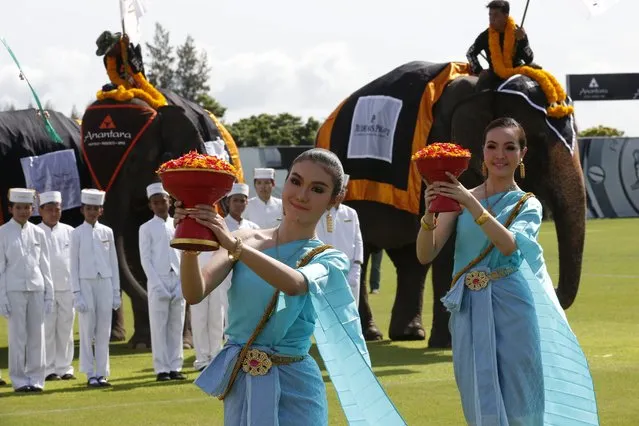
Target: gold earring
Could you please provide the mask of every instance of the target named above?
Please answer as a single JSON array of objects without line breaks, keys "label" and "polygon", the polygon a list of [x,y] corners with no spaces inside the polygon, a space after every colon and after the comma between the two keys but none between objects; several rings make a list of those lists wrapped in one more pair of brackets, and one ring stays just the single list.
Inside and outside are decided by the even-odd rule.
[{"label": "gold earring", "polygon": [[332,215],[330,211],[329,211],[326,218],[327,222],[327,231],[330,233],[332,233],[334,229],[334,223]]},{"label": "gold earring", "polygon": [[485,179],[488,175],[488,170],[485,162],[482,162],[482,168],[481,170],[482,174],[484,177]]},{"label": "gold earring", "polygon": [[525,178],[525,166],[522,160],[519,165],[519,170],[521,178]]}]

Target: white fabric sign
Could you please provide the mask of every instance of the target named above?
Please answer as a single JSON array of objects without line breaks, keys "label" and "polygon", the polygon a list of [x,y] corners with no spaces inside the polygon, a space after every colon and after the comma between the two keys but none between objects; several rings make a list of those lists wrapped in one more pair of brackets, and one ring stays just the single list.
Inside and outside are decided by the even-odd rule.
[{"label": "white fabric sign", "polygon": [[358,99],[353,115],[347,154],[348,159],[361,159],[368,158],[380,160],[392,163],[394,136],[398,119],[402,106],[402,100],[387,96],[365,96]]},{"label": "white fabric sign", "polygon": [[[38,156],[25,157],[20,159],[23,172],[25,179],[26,187],[35,190],[39,193],[51,191],[59,191],[62,195],[62,211],[81,206],[81,188],[79,175],[74,151],[70,149],[52,152]],[[34,216],[38,215],[37,196],[34,202]]]}]

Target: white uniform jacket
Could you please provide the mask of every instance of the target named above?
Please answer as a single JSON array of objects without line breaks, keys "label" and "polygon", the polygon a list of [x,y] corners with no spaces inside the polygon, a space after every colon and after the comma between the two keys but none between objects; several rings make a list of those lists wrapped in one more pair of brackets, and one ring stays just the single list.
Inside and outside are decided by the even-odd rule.
[{"label": "white uniform jacket", "polygon": [[168,217],[166,221],[156,215],[154,217],[140,226],[139,231],[139,248],[141,263],[145,273],[149,287],[163,285],[164,281],[159,278],[162,276],[168,276],[172,269],[178,276],[180,272],[180,260],[177,250],[170,247],[170,242],[175,233],[173,218]]},{"label": "white uniform jacket", "polygon": [[257,224],[260,228],[265,229],[276,227],[280,223],[282,216],[282,200],[271,196],[266,204],[258,197],[253,197],[248,200],[248,204],[244,213],[243,218]]},{"label": "white uniform jacket", "polygon": [[72,232],[71,245],[71,278],[72,288],[74,292],[80,291],[80,279],[110,278],[114,292],[120,290],[120,281],[116,249],[113,232],[111,228],[97,222],[92,226],[85,221]]},{"label": "white uniform jacket", "polygon": [[51,273],[53,281],[54,291],[71,291],[70,278],[70,255],[71,235],[74,228],[64,223],[57,223],[52,229],[42,221],[38,226],[45,232],[49,245],[50,253],[49,251]]},{"label": "white uniform jacket", "polygon": [[354,209],[341,203],[336,211],[335,207],[331,211],[334,225],[333,232],[328,233],[327,224],[327,212],[322,216],[316,228],[317,235],[320,240],[326,244],[330,244],[337,249],[345,253],[351,263],[351,267],[354,262],[363,262],[363,241],[357,213]]},{"label": "white uniform jacket", "polygon": [[0,227],[0,303],[6,301],[7,291],[23,291],[44,292],[44,301],[53,300],[54,296],[49,257],[49,247],[44,231],[29,221],[22,226],[12,218],[11,220]]}]

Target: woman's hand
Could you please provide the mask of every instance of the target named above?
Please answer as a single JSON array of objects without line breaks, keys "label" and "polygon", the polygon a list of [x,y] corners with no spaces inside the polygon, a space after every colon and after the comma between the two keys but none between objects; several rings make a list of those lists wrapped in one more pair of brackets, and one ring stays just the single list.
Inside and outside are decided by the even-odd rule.
[{"label": "woman's hand", "polygon": [[235,247],[236,239],[229,230],[224,219],[218,214],[214,206],[203,205],[199,204],[194,209],[190,209],[187,213],[188,216],[194,219],[200,224],[212,230],[219,242],[220,246],[229,251],[233,251]]},{"label": "woman's hand", "polygon": [[173,221],[175,228],[188,214],[187,210],[181,207],[183,202],[176,200],[174,204],[175,208],[173,217]]},{"label": "woman's hand", "polygon": [[452,183],[439,181],[433,183],[433,193],[445,196],[454,200],[466,208],[468,208],[476,202],[475,198],[457,179],[453,174],[446,172],[446,175],[451,179]]},{"label": "woman's hand", "polygon": [[435,198],[438,194],[438,193],[435,186],[433,185],[429,185],[426,183],[426,188],[424,192],[424,195],[425,211],[427,215],[429,211],[430,204]]}]

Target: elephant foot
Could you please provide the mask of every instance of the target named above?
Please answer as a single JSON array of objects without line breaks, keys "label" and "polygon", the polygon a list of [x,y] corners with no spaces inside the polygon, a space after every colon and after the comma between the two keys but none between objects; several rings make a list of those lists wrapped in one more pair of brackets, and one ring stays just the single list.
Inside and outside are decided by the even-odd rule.
[{"label": "elephant foot", "polygon": [[428,341],[428,348],[433,349],[450,349],[452,346],[450,335],[446,332],[444,336],[440,336],[436,334],[431,334],[431,335]]},{"label": "elephant foot", "polygon": [[402,328],[394,327],[389,330],[389,336],[391,340],[396,341],[416,341],[425,340],[425,331],[421,323],[417,322],[411,322],[406,326]]},{"label": "elephant foot", "polygon": [[378,341],[383,340],[383,335],[379,329],[377,328],[375,324],[371,324],[364,330],[363,334],[366,341]]},{"label": "elephant foot", "polygon": [[122,328],[116,328],[111,331],[110,342],[118,342],[125,341],[126,338],[125,334],[125,330]]},{"label": "elephant foot", "polygon": [[192,340],[192,338],[185,338],[187,337],[183,338],[183,349],[193,349],[194,347]]}]

